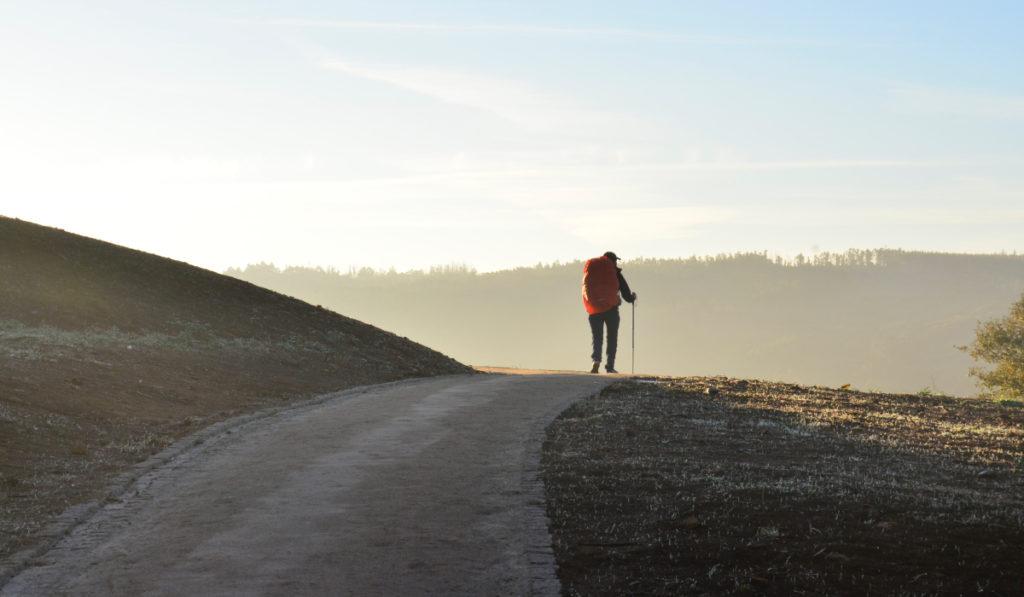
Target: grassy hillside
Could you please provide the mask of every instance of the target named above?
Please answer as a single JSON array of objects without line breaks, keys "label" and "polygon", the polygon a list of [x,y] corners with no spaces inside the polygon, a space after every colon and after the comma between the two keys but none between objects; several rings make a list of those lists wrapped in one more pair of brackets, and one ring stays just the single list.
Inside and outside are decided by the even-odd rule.
[{"label": "grassy hillside", "polygon": [[71,504],[96,497],[112,476],[189,432],[230,415],[337,389],[410,377],[468,372],[460,363],[406,339],[330,311],[234,279],[168,259],[12,219],[0,218],[0,556],[30,544],[42,523]]},{"label": "grassy hillside", "polygon": [[681,378],[652,383],[621,383],[566,410],[547,430],[541,467],[559,572],[566,595],[954,595],[971,594],[1020,595],[1024,585],[1024,409],[1017,405],[944,397],[866,393],[734,379]]},{"label": "grassy hillside", "polygon": [[[884,250],[858,251],[784,263],[756,254],[702,259],[626,261],[625,277],[640,295],[637,311],[637,369],[642,372],[670,375],[721,374],[836,386],[848,383],[862,389],[911,392],[922,390],[967,395],[976,391],[967,371],[972,361],[955,347],[971,342],[977,321],[1003,315],[1024,290],[1024,256],[934,254]],[[467,362],[540,368],[580,369],[589,365],[589,330],[580,301],[581,262],[479,274],[457,268],[409,274],[357,272],[352,275],[306,268],[277,269],[264,265],[230,272],[243,279],[324,305],[409,336]],[[619,370],[629,370],[629,307],[625,305]]]}]

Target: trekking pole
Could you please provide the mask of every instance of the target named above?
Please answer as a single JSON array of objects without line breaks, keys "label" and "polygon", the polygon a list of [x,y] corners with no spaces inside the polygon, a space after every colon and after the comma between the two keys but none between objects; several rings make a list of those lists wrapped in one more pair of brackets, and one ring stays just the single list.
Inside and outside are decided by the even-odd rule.
[{"label": "trekking pole", "polygon": [[635,335],[636,329],[635,319],[636,321],[635,310],[636,302],[634,298],[634,300],[631,304],[632,308],[631,343],[631,374],[635,375]]}]

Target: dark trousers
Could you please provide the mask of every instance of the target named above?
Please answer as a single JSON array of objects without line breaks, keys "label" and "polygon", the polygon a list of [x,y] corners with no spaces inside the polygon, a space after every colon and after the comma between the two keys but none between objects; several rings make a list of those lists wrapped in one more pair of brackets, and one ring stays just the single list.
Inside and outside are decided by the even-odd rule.
[{"label": "dark trousers", "polygon": [[606,325],[608,339],[606,368],[614,368],[615,359],[617,350],[617,339],[620,320],[619,309],[616,307],[611,310],[589,316],[589,321],[592,333],[592,361],[600,363],[602,350],[604,331]]}]

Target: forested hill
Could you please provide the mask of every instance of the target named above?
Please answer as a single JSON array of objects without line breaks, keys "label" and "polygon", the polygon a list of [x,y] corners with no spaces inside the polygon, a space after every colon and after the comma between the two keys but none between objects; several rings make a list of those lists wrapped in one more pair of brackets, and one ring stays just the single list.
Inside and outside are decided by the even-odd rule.
[{"label": "forested hill", "polygon": [[[624,262],[625,277],[640,296],[637,308],[637,372],[680,375],[721,374],[827,385],[853,384],[856,388],[915,392],[929,387],[932,391],[967,395],[977,392],[966,371],[972,362],[955,347],[971,342],[977,321],[1004,315],[1024,290],[1024,256],[944,254],[869,249],[786,261],[753,254],[671,260],[650,259]],[[313,268],[278,269],[262,263],[226,273],[335,310],[429,345],[464,362],[527,367],[584,369],[589,363],[589,331],[580,299],[581,261],[482,274],[460,267],[439,268],[428,272],[384,273],[363,270],[345,274]],[[630,306],[624,306],[619,369],[630,370]]]}]

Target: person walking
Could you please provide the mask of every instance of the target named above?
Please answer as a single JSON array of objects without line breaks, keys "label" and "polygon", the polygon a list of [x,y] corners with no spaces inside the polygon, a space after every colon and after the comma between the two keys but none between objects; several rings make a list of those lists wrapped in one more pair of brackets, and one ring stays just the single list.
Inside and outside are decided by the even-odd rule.
[{"label": "person walking", "polygon": [[637,294],[631,291],[617,263],[620,259],[614,252],[608,251],[601,256],[586,260],[584,267],[582,290],[583,304],[588,314],[592,337],[592,366],[591,373],[598,373],[600,368],[604,333],[607,327],[607,359],[605,368],[607,373],[616,373],[615,364],[619,323],[620,323],[619,306],[623,300],[632,304],[637,298]]}]

